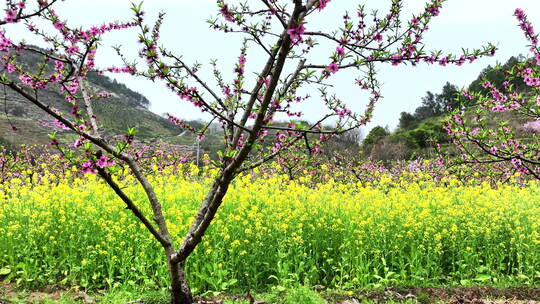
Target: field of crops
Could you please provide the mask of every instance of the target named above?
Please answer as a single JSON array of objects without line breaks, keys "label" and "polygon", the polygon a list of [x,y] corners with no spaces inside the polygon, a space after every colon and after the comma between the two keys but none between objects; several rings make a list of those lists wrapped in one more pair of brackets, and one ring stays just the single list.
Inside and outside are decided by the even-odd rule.
[{"label": "field of crops", "polygon": [[[312,183],[307,176],[293,181],[282,175],[270,175],[256,172],[237,179],[227,195],[215,221],[187,265],[190,283],[197,294],[210,291],[242,292],[248,290],[263,291],[272,286],[285,286],[297,282],[346,290],[368,287],[393,285],[425,286],[434,285],[536,285],[540,282],[540,186],[536,181],[524,186],[499,185],[496,189],[486,183],[462,184],[450,178],[443,183],[433,181],[428,175],[393,179],[382,173],[370,183],[336,182],[331,179],[322,184]],[[162,250],[109,188],[95,176],[74,177],[67,170],[62,181],[52,175],[42,177],[39,183],[27,178],[12,178],[0,185],[0,276],[23,286],[38,287],[53,283],[94,289],[125,285],[160,287],[169,285]],[[184,165],[183,174],[157,173],[150,177],[163,203],[172,232],[179,241],[184,235],[211,180],[212,171],[202,174],[195,168]],[[131,178],[127,177],[119,182],[131,196],[142,205],[147,206],[143,192]]]}]

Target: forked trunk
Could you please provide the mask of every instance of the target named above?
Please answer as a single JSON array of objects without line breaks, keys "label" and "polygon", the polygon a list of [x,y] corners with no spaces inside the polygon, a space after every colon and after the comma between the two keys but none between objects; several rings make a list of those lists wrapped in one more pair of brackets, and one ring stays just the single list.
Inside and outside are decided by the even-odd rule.
[{"label": "forked trunk", "polygon": [[194,301],[185,275],[184,266],[187,258],[201,241],[203,236],[214,217],[218,209],[221,204],[229,186],[233,179],[231,169],[221,173],[221,174],[215,181],[212,187],[209,191],[198,212],[179,251],[180,255],[174,253],[172,246],[166,246],[165,249],[171,280],[171,286],[172,304],[192,304]]}]

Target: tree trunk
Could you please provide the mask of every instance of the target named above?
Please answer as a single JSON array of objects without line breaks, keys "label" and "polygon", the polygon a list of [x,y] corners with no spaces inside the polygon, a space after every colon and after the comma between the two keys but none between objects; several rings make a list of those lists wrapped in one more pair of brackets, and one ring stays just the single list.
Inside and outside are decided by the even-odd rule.
[{"label": "tree trunk", "polygon": [[167,256],[169,273],[171,281],[171,304],[191,304],[194,302],[192,294],[186,278],[184,267],[184,262],[172,262],[170,257],[172,256],[167,251]]}]

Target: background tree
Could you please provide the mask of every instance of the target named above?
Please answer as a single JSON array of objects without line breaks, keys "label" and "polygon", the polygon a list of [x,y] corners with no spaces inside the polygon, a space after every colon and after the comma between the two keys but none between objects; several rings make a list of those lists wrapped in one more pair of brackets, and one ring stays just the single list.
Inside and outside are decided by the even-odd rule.
[{"label": "background tree", "polygon": [[459,89],[454,85],[448,82],[446,82],[442,89],[441,94],[437,94],[436,98],[439,109],[440,110],[439,115],[447,112],[456,107],[458,104],[456,101],[457,94],[459,93]]},{"label": "background tree", "polygon": [[491,81],[490,82],[499,89],[503,89],[503,83],[506,81],[513,85],[514,89],[521,91],[528,91],[529,86],[524,83],[523,79],[517,78],[510,80],[508,78],[509,74],[507,73],[512,70],[514,66],[525,61],[526,59],[523,55],[519,55],[510,57],[503,65],[499,64],[494,67],[489,66],[482,70],[478,78],[471,83],[468,88],[468,91],[473,92],[480,92],[484,94],[489,93],[489,90],[483,87],[482,85],[485,80]]},{"label": "background tree", "polygon": [[375,161],[382,161],[385,166],[390,166],[391,162],[399,161],[408,159],[410,156],[410,151],[407,146],[406,142],[398,138],[393,138],[389,136],[386,136],[382,138],[375,144],[372,147],[369,154],[369,158]]},{"label": "background tree", "polygon": [[429,91],[426,94],[426,96],[422,98],[422,103],[420,107],[416,108],[414,115],[418,120],[424,120],[428,118],[433,117],[441,113],[442,111],[439,104],[436,99],[436,95]]},{"label": "background tree", "polygon": [[386,128],[379,126],[375,126],[377,127],[372,128],[366,137],[363,142],[363,147],[364,155],[369,155],[373,146],[389,135],[390,135],[390,131]]},{"label": "background tree", "polygon": [[458,92],[458,88],[448,82],[443,86],[441,94],[435,94],[429,91],[427,92],[425,97],[422,98],[422,105],[415,110],[414,116],[419,120],[424,120],[432,117],[441,115],[447,112],[451,109],[456,105],[454,100]]},{"label": "background tree", "polygon": [[399,129],[403,130],[407,130],[414,127],[418,122],[418,120],[415,115],[411,114],[407,112],[401,112],[400,115],[398,126]]},{"label": "background tree", "polygon": [[[170,51],[159,43],[163,12],[152,26],[146,23],[141,5],[133,5],[134,21],[124,23],[113,23],[74,29],[43,1],[38,1],[35,10],[28,14],[26,3],[7,0],[5,23],[24,22],[27,29],[50,46],[44,50],[10,40],[4,31],[0,32],[0,50],[2,54],[3,84],[54,118],[59,126],[70,130],[78,136],[75,142],[61,143],[54,132],[50,135],[51,143],[68,160],[85,172],[98,174],[120,198],[163,248],[171,280],[172,303],[192,303],[193,299],[184,271],[186,261],[201,240],[215,216],[231,183],[236,176],[275,158],[288,149],[301,145],[314,152],[320,148],[309,143],[308,134],[317,135],[319,142],[369,123],[375,105],[381,96],[376,74],[376,64],[385,63],[394,65],[427,63],[445,65],[452,63],[459,65],[483,55],[491,55],[496,51],[492,45],[456,57],[437,51],[426,53],[423,38],[433,17],[437,16],[444,1],[434,0],[427,3],[424,10],[405,23],[400,16],[402,1],[393,0],[389,11],[384,15],[366,13],[364,6],[359,6],[355,14],[344,13],[340,26],[329,32],[316,30],[316,25],[309,22],[311,16],[324,12],[330,0],[256,1],[251,4],[231,5],[221,0],[217,2],[219,14],[211,23],[213,29],[227,33],[243,35],[243,39],[230,81],[225,77],[216,61],[210,62],[215,81],[203,80],[198,71],[202,66],[184,62],[181,56]],[[110,138],[103,135],[92,105],[93,100],[108,98],[106,93],[93,91],[86,86],[86,78],[94,72],[101,73],[105,71],[127,73],[162,82],[182,100],[189,102],[212,116],[212,121],[201,129],[190,129],[202,137],[213,121],[218,122],[223,130],[224,146],[215,165],[219,169],[214,181],[195,216],[182,242],[176,245],[168,229],[159,198],[137,160],[128,148],[133,144],[137,131],[131,128],[121,137]],[[96,66],[95,59],[101,37],[111,31],[122,30],[138,27],[142,62],[130,61],[129,56],[117,49],[125,65],[102,70]],[[344,71],[357,72],[352,83],[370,95],[367,108],[361,113],[331,92],[334,75]],[[122,166],[127,167],[145,191],[152,214],[148,214],[123,191],[122,182],[115,178],[115,172]],[[323,101],[326,106],[319,118],[310,123],[301,123],[303,114],[293,105],[315,99]],[[49,87],[57,88],[71,109],[69,113],[63,113],[45,103],[40,97],[40,91]],[[257,56],[266,58],[264,67],[250,80],[247,73],[249,48],[255,48]],[[19,61],[21,51],[34,52],[42,57],[32,70]],[[287,126],[275,125],[273,121],[278,117],[293,117]],[[34,16],[49,24],[47,29],[30,22]],[[185,129],[189,127],[181,119],[169,115],[170,120]],[[328,53],[328,58],[313,55],[315,50]],[[322,125],[331,121],[334,126],[330,129]],[[301,92],[317,92],[317,98]]]}]

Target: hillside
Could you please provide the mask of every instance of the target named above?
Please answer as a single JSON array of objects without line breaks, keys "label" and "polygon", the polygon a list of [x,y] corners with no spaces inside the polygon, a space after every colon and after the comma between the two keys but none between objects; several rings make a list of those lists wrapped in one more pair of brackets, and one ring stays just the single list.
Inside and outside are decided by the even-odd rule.
[{"label": "hillside", "polygon": [[[106,76],[95,73],[88,76],[86,85],[91,92],[107,92],[112,94],[110,98],[99,100],[93,103],[98,122],[107,135],[124,134],[130,126],[138,130],[138,140],[146,142],[164,141],[172,144],[195,145],[195,136],[189,133],[179,136],[184,131],[171,123],[166,119],[152,112],[148,108],[150,101],[140,93],[132,91],[123,84],[117,82]],[[4,95],[0,96],[0,144],[12,148],[16,148],[23,144],[36,144],[40,145],[47,144],[49,140],[47,134],[51,132],[51,125],[54,125],[54,120],[48,117],[36,106],[25,100],[7,88]],[[69,113],[71,107],[55,89],[47,89],[39,92],[39,98],[47,104],[63,112]],[[21,58],[22,63],[28,68],[37,69],[41,58],[32,53],[24,53]],[[63,138],[67,139],[74,138],[73,134],[64,134]],[[193,121],[188,124],[201,125],[201,122]],[[12,131],[11,124],[15,125],[18,130]],[[204,149],[205,142],[202,143]]]},{"label": "hillside", "polygon": [[[196,146],[196,139],[195,135],[182,129],[149,110],[150,101],[142,94],[131,90],[124,85],[106,76],[93,73],[88,76],[86,86],[91,93],[105,92],[110,93],[111,97],[93,102],[94,111],[99,124],[107,137],[125,133],[129,127],[134,128],[138,131],[136,140],[146,143],[154,143],[162,141],[170,144]],[[76,138],[75,134],[55,128],[55,120],[44,114],[40,109],[7,88],[5,98],[0,97],[0,122],[0,146],[5,146],[11,149],[16,149],[24,144],[48,146],[49,142],[48,134],[54,129],[59,132],[58,140],[66,142],[73,142]],[[358,154],[359,146],[358,134],[352,133],[334,138],[325,148],[325,152],[330,154],[336,150],[346,150],[353,154]],[[216,153],[223,145],[222,137],[217,123],[209,128],[200,144],[202,150],[210,153],[210,157],[216,157]],[[62,112],[67,113],[71,112],[71,106],[59,92],[58,88],[39,91],[39,99]],[[25,52],[19,59],[27,70],[39,70],[42,60],[38,54]],[[194,129],[202,129],[205,123],[201,121],[186,121]],[[286,125],[288,122],[275,122],[275,125]],[[11,124],[17,127],[17,131],[12,131]]]}]

